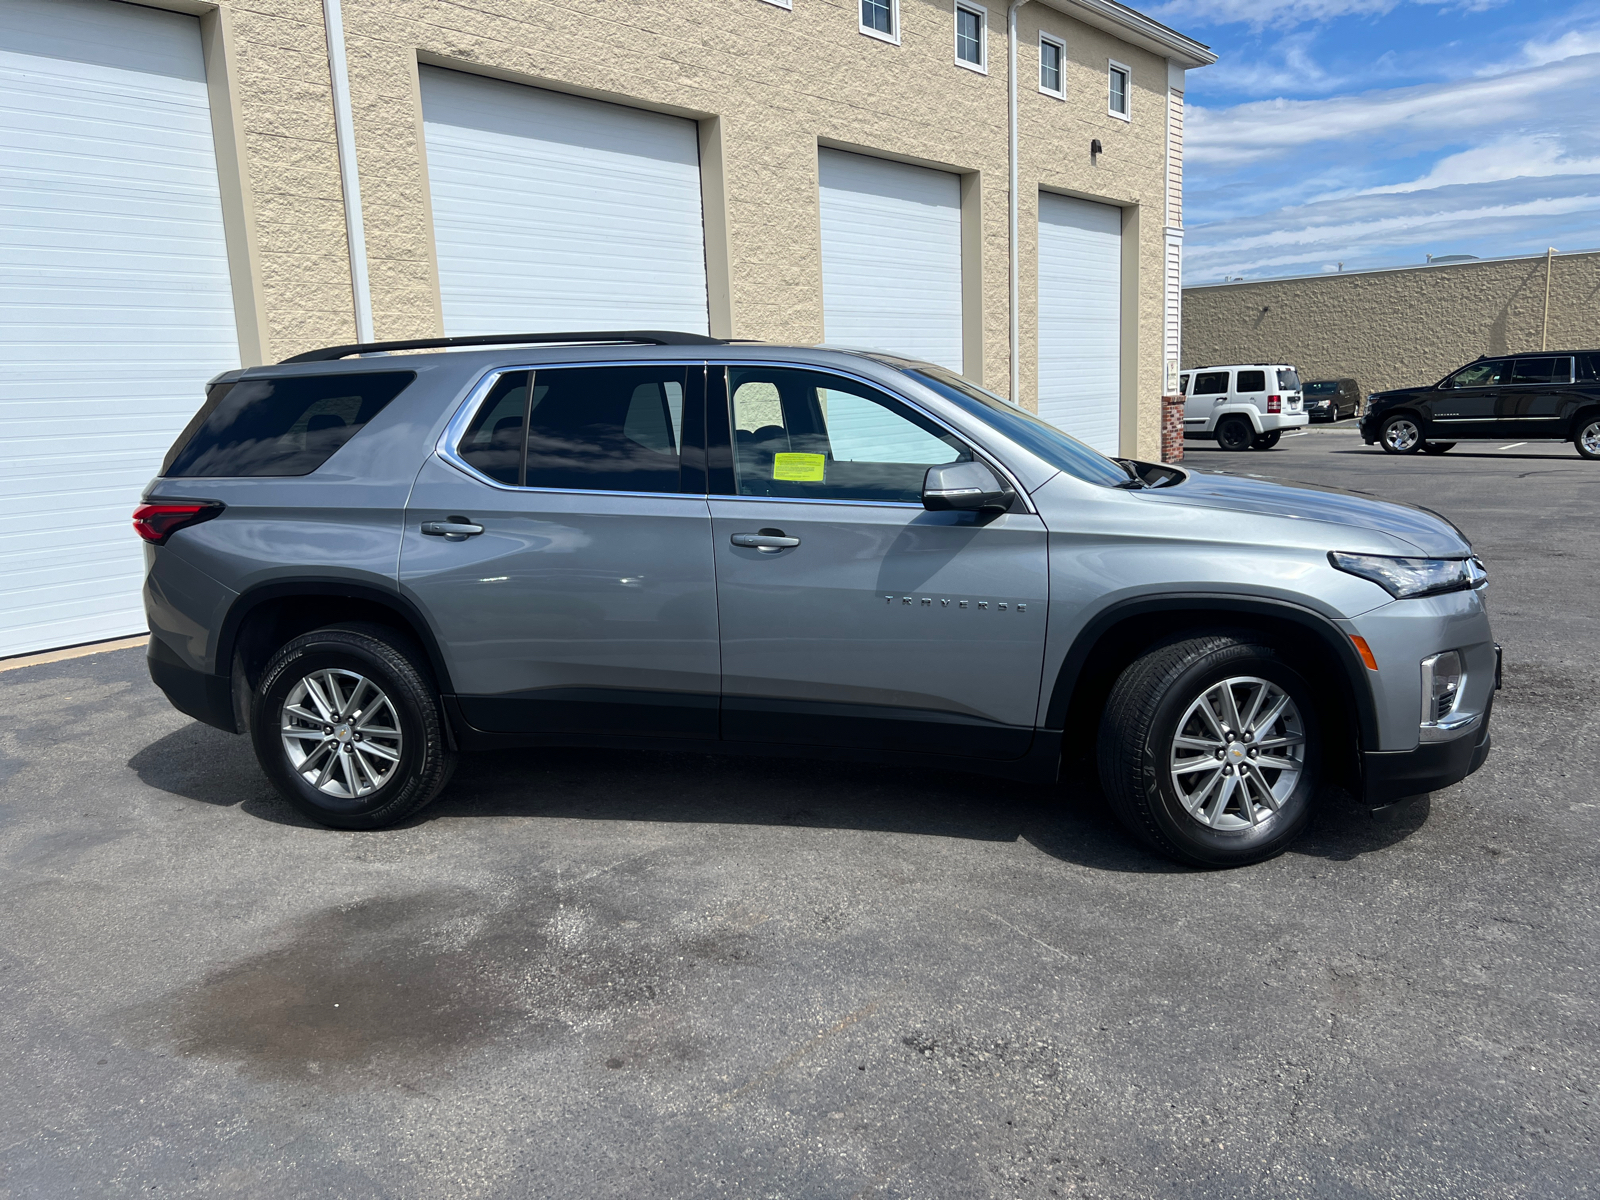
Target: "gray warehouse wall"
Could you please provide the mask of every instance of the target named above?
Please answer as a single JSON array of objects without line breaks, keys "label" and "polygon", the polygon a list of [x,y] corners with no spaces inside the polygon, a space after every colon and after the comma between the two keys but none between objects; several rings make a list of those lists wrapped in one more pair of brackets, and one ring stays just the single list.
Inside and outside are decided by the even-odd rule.
[{"label": "gray warehouse wall", "polygon": [[[1245,362],[1283,362],[1298,365],[1304,378],[1354,377],[1365,392],[1430,383],[1477,356],[1539,350],[1545,300],[1546,258],[1536,257],[1185,288],[1182,350],[1184,367]],[[1600,251],[1555,256],[1551,267],[1548,347],[1570,349],[1600,347]]]}]

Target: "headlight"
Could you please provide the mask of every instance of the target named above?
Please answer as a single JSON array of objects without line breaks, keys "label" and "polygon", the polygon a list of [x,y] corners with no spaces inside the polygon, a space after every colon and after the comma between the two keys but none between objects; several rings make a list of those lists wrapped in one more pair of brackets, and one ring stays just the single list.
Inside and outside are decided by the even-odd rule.
[{"label": "headlight", "polygon": [[1329,553],[1329,561],[1335,568],[1378,584],[1396,598],[1411,598],[1471,589],[1486,581],[1487,575],[1480,561],[1474,557],[1458,559],[1407,558],[1352,554],[1334,551]]}]

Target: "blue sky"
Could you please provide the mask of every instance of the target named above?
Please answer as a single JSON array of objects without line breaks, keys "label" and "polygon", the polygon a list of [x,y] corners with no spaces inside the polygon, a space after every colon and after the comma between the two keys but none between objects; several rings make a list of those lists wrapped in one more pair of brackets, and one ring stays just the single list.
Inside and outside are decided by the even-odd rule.
[{"label": "blue sky", "polygon": [[1490,256],[1600,247],[1600,0],[1167,0],[1143,7],[1152,16],[1214,47],[1220,62],[1187,75],[1185,282],[1189,285],[1316,272],[1420,264],[1428,253]]}]

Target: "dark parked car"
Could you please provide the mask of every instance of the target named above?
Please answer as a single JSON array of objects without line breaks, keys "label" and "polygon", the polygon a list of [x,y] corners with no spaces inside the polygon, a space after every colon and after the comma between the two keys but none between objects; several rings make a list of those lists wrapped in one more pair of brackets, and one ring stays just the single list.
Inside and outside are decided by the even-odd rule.
[{"label": "dark parked car", "polygon": [[1443,453],[1465,440],[1572,441],[1581,457],[1600,460],[1600,350],[1530,354],[1495,358],[1482,357],[1430,387],[1399,389],[1371,394],[1360,428],[1366,444],[1379,443],[1387,453]]},{"label": "dark parked car", "polygon": [[1305,407],[1312,423],[1331,422],[1355,416],[1359,408],[1361,393],[1358,382],[1350,377],[1304,383],[1302,393]]}]

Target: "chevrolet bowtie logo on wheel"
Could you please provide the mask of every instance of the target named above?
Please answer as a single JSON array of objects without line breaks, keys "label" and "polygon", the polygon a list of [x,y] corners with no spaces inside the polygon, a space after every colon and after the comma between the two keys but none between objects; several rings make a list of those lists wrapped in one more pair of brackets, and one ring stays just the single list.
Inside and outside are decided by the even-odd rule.
[{"label": "chevrolet bowtie logo on wheel", "polygon": [[975,600],[906,596],[887,594],[882,597],[888,605],[893,605],[898,601],[902,606],[933,607],[949,608],[953,606],[960,609],[990,610],[991,604],[996,612],[1013,611],[1024,614],[1027,610],[1027,603],[1011,603],[1003,601]]}]

